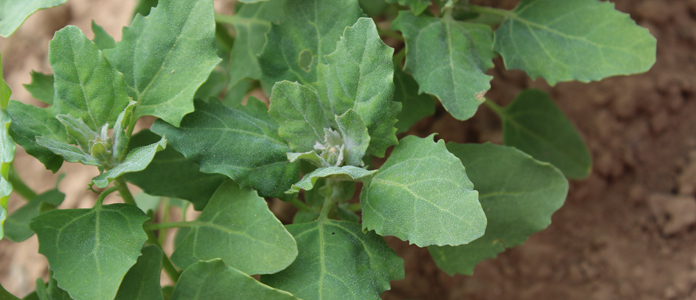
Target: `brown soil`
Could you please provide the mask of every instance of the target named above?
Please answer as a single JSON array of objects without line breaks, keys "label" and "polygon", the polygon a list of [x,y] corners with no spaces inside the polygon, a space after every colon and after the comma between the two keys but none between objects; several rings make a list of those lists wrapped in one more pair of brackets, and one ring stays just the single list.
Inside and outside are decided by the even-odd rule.
[{"label": "brown soil", "polygon": [[[520,71],[504,71],[500,59],[492,72],[496,77],[488,96],[498,103],[507,104],[522,88],[533,87],[549,91],[556,102],[576,125],[590,147],[595,163],[592,175],[584,181],[572,182],[567,204],[553,216],[553,224],[546,230],[534,235],[522,246],[511,249],[494,259],[479,263],[473,276],[450,276],[437,269],[427,251],[392,238],[387,241],[406,262],[406,279],[392,283],[392,290],[383,294],[385,299],[696,299],[696,129],[696,0],[615,0],[618,9],[628,13],[642,26],[647,27],[658,40],[658,61],[649,73],[633,76],[611,78],[592,83],[561,83],[552,88],[542,80],[533,81]],[[67,5],[37,13],[10,39],[0,41],[6,77],[16,99],[38,105],[20,85],[30,81],[29,70],[50,72],[46,58],[48,41],[54,31],[68,24],[76,24],[90,36],[89,21],[94,18],[119,40],[121,26],[128,22],[133,3],[114,0],[70,0]],[[0,282],[11,292],[22,295],[33,291],[35,277],[46,277],[46,261],[37,251],[36,237],[17,245],[4,239],[0,243]],[[442,139],[460,142],[501,141],[499,120],[485,107],[468,122],[458,122],[440,108],[435,116],[421,121],[411,133],[423,136],[438,131]],[[62,208],[89,207],[95,196],[83,189],[96,170],[67,164],[60,172],[68,174],[60,184],[60,189],[68,195]],[[20,174],[36,191],[45,191],[54,185],[56,177],[18,147],[16,160]],[[471,1],[511,9],[518,1]],[[24,202],[13,195],[11,199],[11,211]]]}]

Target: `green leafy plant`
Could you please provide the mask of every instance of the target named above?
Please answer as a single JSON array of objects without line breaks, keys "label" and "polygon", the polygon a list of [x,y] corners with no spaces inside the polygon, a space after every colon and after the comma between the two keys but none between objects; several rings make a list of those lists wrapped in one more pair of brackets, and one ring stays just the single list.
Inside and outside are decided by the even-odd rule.
[{"label": "green leafy plant", "polygon": [[[568,191],[568,179],[581,179],[590,175],[592,158],[579,133],[543,90],[523,90],[506,108],[485,99],[492,77],[486,74],[499,54],[507,68],[525,70],[532,78],[543,77],[550,85],[569,80],[587,81],[647,71],[655,61],[655,38],[608,2],[593,0],[523,0],[511,11],[473,5],[464,0],[334,1],[302,0],[239,1],[233,15],[214,14],[211,0],[142,1],[119,43],[93,22],[94,40],[89,41],[77,27],[69,26],[57,31],[48,48],[53,75],[34,73],[26,90],[47,105],[41,108],[12,101],[5,81],[0,82],[0,142],[0,221],[4,221],[3,237],[18,242],[36,234],[51,271],[48,283],[38,280],[36,291],[26,299],[376,299],[404,274],[403,262],[380,236],[391,236],[428,249],[438,266],[449,274],[472,274],[475,264],[519,244],[551,223],[551,215],[562,206]],[[57,189],[38,195],[25,186],[12,166],[15,142],[55,173],[65,161],[96,166],[101,172],[87,185],[100,196],[92,209],[57,209],[65,196]],[[435,112],[436,100],[459,121],[471,118],[484,103],[502,119],[504,145],[447,143],[434,137],[402,136],[415,122]],[[65,1],[0,1],[0,35],[9,36],[33,12]],[[278,198],[298,207],[292,224],[282,224],[270,210],[264,198]],[[7,201],[12,189],[29,202],[7,217]],[[161,248],[169,228],[178,228],[173,253],[169,257]],[[145,115],[158,118],[149,129],[134,132],[136,121]],[[184,221],[169,222],[169,207],[181,207]],[[270,106],[246,93],[259,88],[270,97]],[[103,199],[117,190],[124,203],[105,205]],[[202,213],[194,220],[185,220],[188,203]],[[146,192],[133,198],[126,181],[140,187]],[[159,286],[162,268],[174,286]],[[390,21],[378,27],[366,14]],[[17,299],[2,289],[2,299]],[[396,44],[397,53],[382,40]]]}]

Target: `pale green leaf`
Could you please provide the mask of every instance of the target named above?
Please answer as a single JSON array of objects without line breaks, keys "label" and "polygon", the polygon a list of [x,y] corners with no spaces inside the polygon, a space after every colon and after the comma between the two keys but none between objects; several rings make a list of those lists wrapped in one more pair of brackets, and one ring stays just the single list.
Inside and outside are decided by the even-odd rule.
[{"label": "pale green leaf", "polygon": [[139,208],[146,213],[151,209],[154,213],[158,208],[162,200],[162,197],[156,196],[152,196],[144,192],[134,195],[134,200],[138,208]]},{"label": "pale green leaf", "polygon": [[0,36],[7,37],[11,35],[16,29],[20,27],[25,20],[32,14],[38,10],[58,6],[66,2],[66,0],[24,0],[20,1],[14,0],[0,0]]},{"label": "pale green leaf", "polygon": [[43,193],[32,199],[26,204],[15,210],[5,221],[4,228],[5,237],[14,242],[21,242],[29,238],[35,234],[29,227],[31,219],[39,215],[43,206],[47,205],[54,209],[63,202],[65,196],[66,195],[55,189],[54,189],[47,192]]},{"label": "pale green leaf", "polygon": [[49,105],[53,104],[54,92],[54,79],[52,74],[49,75],[33,71],[32,70],[31,75],[32,80],[30,84],[24,84],[25,89],[35,98]]},{"label": "pale green leaf", "polygon": [[522,69],[533,78],[542,77],[551,85],[564,81],[576,80],[587,82],[615,75],[623,75],[646,72],[656,61],[656,40],[647,29],[638,26],[627,14],[614,10],[614,3],[595,0],[568,0],[564,1],[546,0],[522,0],[514,11],[507,14],[507,18],[495,32],[495,50],[501,54],[508,69]]},{"label": "pale green leaf", "polygon": [[139,104],[136,117],[152,115],[178,127],[184,115],[193,111],[193,96],[198,88],[204,82],[220,60],[217,56],[214,42],[215,30],[213,3],[207,0],[182,0],[180,1],[161,1],[157,7],[152,9],[147,17],[136,15],[130,27],[123,28],[123,38],[114,49],[104,50],[113,65],[124,74],[129,94]]},{"label": "pale green leaf", "polygon": [[58,113],[69,114],[76,118],[81,118],[92,130],[99,131],[104,124],[113,124],[119,114],[126,106],[129,100],[125,90],[124,76],[114,69],[94,43],[87,39],[81,31],[76,26],[68,26],[56,32],[49,45],[49,61],[54,73],[54,82],[55,94],[54,105]]},{"label": "pale green leaf", "polygon": [[253,299],[276,300],[297,300],[297,298],[287,292],[272,288],[259,282],[253,278],[237,269],[226,265],[223,261],[218,259],[207,261],[201,261],[192,265],[183,272],[172,293],[170,300],[246,300]]},{"label": "pale green leaf", "polygon": [[288,160],[291,162],[294,162],[300,159],[302,159],[309,162],[318,167],[325,167],[329,166],[327,162],[313,150],[311,151],[300,153],[287,153]]},{"label": "pale green leaf", "polygon": [[126,274],[116,295],[115,300],[159,300],[163,299],[160,283],[160,275],[162,268],[162,263],[163,253],[158,246],[150,245],[142,248],[142,255],[138,258],[136,263]]},{"label": "pale green leaf", "polygon": [[123,204],[98,205],[92,209],[71,209],[53,210],[33,218],[30,228],[37,233],[39,241],[39,250],[47,259],[60,288],[68,292],[74,300],[110,300],[114,298],[124,275],[135,264],[141,248],[147,237],[141,226],[147,218],[141,210],[134,206]]},{"label": "pale green leaf", "polygon": [[419,88],[418,83],[414,80],[412,76],[404,72],[398,64],[394,71],[394,83],[395,87],[394,100],[402,103],[402,108],[397,116],[398,122],[394,125],[397,129],[397,133],[401,133],[405,132],[413,125],[421,119],[435,113],[435,103],[430,95],[424,93],[419,95]]},{"label": "pale green leaf", "polygon": [[344,161],[349,165],[358,166],[363,166],[364,164],[362,160],[368,148],[370,140],[370,136],[362,118],[358,113],[351,109],[350,109],[340,116],[335,116],[335,120],[339,131],[344,139],[345,149]]},{"label": "pale green leaf", "polygon": [[66,130],[68,137],[74,139],[77,144],[81,149],[85,151],[89,151],[91,143],[99,137],[99,133],[96,132],[89,127],[81,118],[77,119],[71,115],[58,114],[55,118],[62,123]]},{"label": "pale green leaf", "polygon": [[45,165],[46,169],[56,172],[61,166],[63,162],[63,158],[37,143],[35,137],[40,136],[63,142],[67,141],[67,137],[65,127],[54,117],[52,112],[46,108],[40,108],[17,101],[11,101],[8,106],[8,112],[12,118],[12,123],[10,126],[10,133],[15,142],[23,147],[27,153],[35,157]]},{"label": "pale green leaf", "polygon": [[136,148],[128,152],[128,153],[124,160],[111,169],[93,178],[92,182],[98,187],[105,188],[114,179],[125,174],[144,170],[152,160],[157,152],[166,148],[167,144],[166,138],[162,136],[162,139],[156,143]]},{"label": "pale green leaf", "polygon": [[411,9],[414,15],[418,15],[422,13],[424,11],[432,4],[432,0],[386,0],[387,3],[399,3],[400,5],[409,6]]},{"label": "pale green leaf", "polygon": [[113,37],[112,37],[100,26],[92,19],[91,27],[94,34],[93,42],[95,43],[100,50],[116,48],[116,43]]},{"label": "pale green leaf", "polygon": [[[273,87],[270,99],[271,103],[269,113],[275,118],[279,125],[278,134],[287,141],[292,151],[303,152],[312,150],[316,142],[323,143],[324,139],[324,128],[331,128],[331,123],[325,112],[317,94],[313,89],[295,82],[282,81],[275,84]],[[334,115],[329,115],[332,119]]]},{"label": "pale green leaf", "polygon": [[530,235],[546,228],[551,222],[551,215],[563,205],[568,191],[568,182],[558,170],[549,164],[537,161],[528,155],[514,148],[489,144],[464,144],[448,143],[447,148],[459,158],[466,167],[470,177],[480,194],[479,199],[489,221],[484,236],[466,245],[457,246],[429,247],[430,253],[440,268],[451,275],[458,273],[471,275],[476,264],[483,260],[494,257],[505,250],[524,243]]},{"label": "pale green leaf", "polygon": [[42,136],[38,136],[36,139],[37,144],[49,150],[58,155],[62,156],[65,161],[72,162],[78,162],[86,165],[101,166],[101,162],[76,146],[63,142],[59,142],[55,140]]},{"label": "pale green leaf", "polygon": [[378,235],[392,235],[421,247],[433,245],[459,245],[468,243],[483,235],[486,225],[485,215],[478,200],[478,193],[469,179],[464,167],[458,158],[447,151],[444,141],[433,142],[433,136],[426,138],[408,136],[403,138],[372,180],[368,187],[363,189],[361,196],[363,215],[363,228],[376,231]]},{"label": "pale green leaf", "polygon": [[297,255],[297,247],[293,238],[269,209],[265,200],[257,195],[255,191],[247,189],[240,189],[238,185],[230,180],[219,187],[197,220],[189,223],[191,227],[186,229],[186,235],[177,245],[171,259],[180,269],[185,269],[199,260],[221,259],[227,264],[248,274],[268,274],[277,272],[284,269],[291,264]]},{"label": "pale green leaf", "polygon": [[196,101],[196,111],[185,117],[178,129],[157,120],[150,130],[160,135],[166,135],[170,145],[189,159],[199,164],[202,172],[223,174],[228,176],[244,187],[250,187],[259,191],[260,195],[266,197],[282,197],[291,184],[298,180],[298,164],[288,162],[286,153],[291,151],[287,144],[277,133],[278,126],[268,113],[264,104],[258,100],[250,99],[246,105],[233,108],[226,107],[216,100],[208,102]]},{"label": "pale green leaf", "polygon": [[307,174],[298,182],[292,185],[292,188],[285,193],[297,193],[301,190],[312,190],[316,181],[320,178],[330,178],[336,180],[342,180],[356,181],[360,180],[364,181],[369,179],[378,170],[372,170],[372,171],[353,166],[345,166],[341,167],[333,167],[319,168],[309,174]]},{"label": "pale green leaf", "polygon": [[119,160],[128,152],[124,152],[128,145],[129,141],[131,137],[130,130],[135,122],[134,121],[134,113],[137,103],[133,101],[130,101],[127,107],[119,114],[117,119],[113,127],[113,136],[112,155]]},{"label": "pale green leaf", "polygon": [[358,300],[379,299],[382,292],[390,289],[389,281],[404,279],[404,269],[403,262],[381,237],[372,232],[363,233],[358,223],[325,219],[309,223],[288,225],[287,229],[294,235],[300,252],[294,263],[279,273],[261,277],[261,281],[276,288],[288,291],[304,299],[331,299]]}]

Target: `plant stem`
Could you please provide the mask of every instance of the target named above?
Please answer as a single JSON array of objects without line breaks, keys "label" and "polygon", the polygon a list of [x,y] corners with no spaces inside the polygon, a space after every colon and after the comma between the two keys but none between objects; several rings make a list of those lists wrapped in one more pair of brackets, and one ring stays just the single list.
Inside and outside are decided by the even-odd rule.
[{"label": "plant stem", "polygon": [[498,115],[501,119],[504,118],[505,114],[506,114],[504,108],[498,105],[492,101],[488,99],[487,98],[484,102],[485,106],[486,105]]},{"label": "plant stem", "polygon": [[377,27],[378,34],[381,36],[384,36],[393,38],[403,42],[405,40],[402,34],[401,34],[397,31],[390,29],[383,29],[379,27]]},{"label": "plant stem", "polygon": [[359,203],[353,203],[355,204],[351,204],[346,208],[349,210],[353,212],[356,212],[361,211],[361,204]]},{"label": "plant stem", "polygon": [[307,205],[303,202],[296,198],[294,198],[288,203],[290,203],[294,206],[300,210],[310,212],[315,212],[315,210]]},{"label": "plant stem", "polygon": [[334,191],[336,186],[338,185],[338,182],[328,179],[326,181],[326,185],[332,187],[332,194],[324,199],[324,202],[318,220],[324,220],[329,218],[329,215],[334,207],[336,202],[337,202],[337,198]]},{"label": "plant stem", "polygon": [[12,186],[13,190],[19,194],[23,198],[28,201],[34,199],[37,195],[37,193],[27,186],[23,181],[12,165],[11,164],[8,175],[8,180]]},{"label": "plant stem", "polygon": [[511,12],[507,10],[494,8],[490,7],[474,5],[469,5],[469,8],[471,12],[473,12],[483,14],[496,15],[500,16],[507,17],[509,16]]},{"label": "plant stem", "polygon": [[198,225],[202,225],[203,223],[202,222],[190,221],[183,221],[181,222],[158,223],[152,223],[144,225],[143,227],[146,231],[150,231],[164,229],[175,228],[192,227]]},{"label": "plant stem", "polygon": [[119,187],[115,186],[111,186],[113,187],[110,187],[101,192],[97,199],[97,206],[101,206],[105,197],[119,189]]},{"label": "plant stem", "polygon": [[[162,251],[162,265],[165,272],[175,285],[180,277],[180,272],[176,268],[171,262],[166,254],[163,249],[157,238],[152,231],[147,231],[146,229],[146,233],[148,237],[148,242],[159,247]],[[144,226],[151,225],[152,224],[148,224]]]},{"label": "plant stem", "polygon": [[[169,202],[169,200],[162,201],[162,211],[163,209],[162,223],[167,223],[169,220],[169,213],[170,207]],[[158,236],[158,241],[160,244],[164,244],[166,239],[167,231],[166,229],[163,229],[159,231]]]},{"label": "plant stem", "polygon": [[128,188],[125,179],[122,177],[124,176],[120,176],[115,179],[116,186],[118,187],[120,195],[125,203],[135,206],[137,206],[137,205],[131,193]]}]

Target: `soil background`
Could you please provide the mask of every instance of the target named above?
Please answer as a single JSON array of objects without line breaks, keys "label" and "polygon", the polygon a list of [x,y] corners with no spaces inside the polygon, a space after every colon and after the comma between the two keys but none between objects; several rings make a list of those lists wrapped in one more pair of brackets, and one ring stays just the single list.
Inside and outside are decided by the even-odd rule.
[{"label": "soil background", "polygon": [[[644,299],[696,299],[696,107],[696,0],[614,0],[617,9],[630,14],[638,24],[647,28],[658,39],[657,62],[649,72],[640,75],[615,77],[592,83],[560,83],[552,88],[541,79],[533,81],[521,71],[505,71],[501,59],[489,73],[495,76],[488,97],[500,104],[508,104],[521,89],[533,87],[546,90],[577,127],[587,142],[594,158],[594,170],[587,180],[572,182],[566,205],[554,214],[550,228],[532,236],[529,241],[477,266],[473,276],[450,276],[437,268],[427,251],[392,238],[387,238],[388,242],[406,262],[406,279],[392,283],[392,290],[384,293],[383,299]],[[0,39],[5,77],[13,92],[13,99],[40,106],[21,85],[30,82],[30,70],[51,73],[47,58],[48,43],[55,31],[69,24],[77,25],[91,38],[90,21],[94,19],[119,41],[122,27],[128,24],[136,1],[108,0],[69,0],[65,5],[36,13],[9,39]],[[13,243],[5,239],[0,242],[0,282],[10,292],[22,296],[33,291],[35,278],[47,279],[46,259],[37,252],[38,244],[35,236],[23,243]],[[501,142],[500,120],[483,105],[475,117],[465,122],[455,120],[439,106],[435,115],[419,122],[409,133],[422,136],[438,131],[438,138],[458,142]],[[66,163],[59,173],[67,174],[58,186],[67,196],[61,208],[92,207],[96,196],[84,188],[97,172],[95,168]],[[15,161],[17,170],[30,187],[39,192],[46,191],[55,185],[57,177],[18,147]],[[518,0],[472,1],[473,3],[513,9]],[[25,202],[13,195],[10,200],[10,213]],[[216,7],[223,10],[230,7],[226,1],[216,1]]]}]

